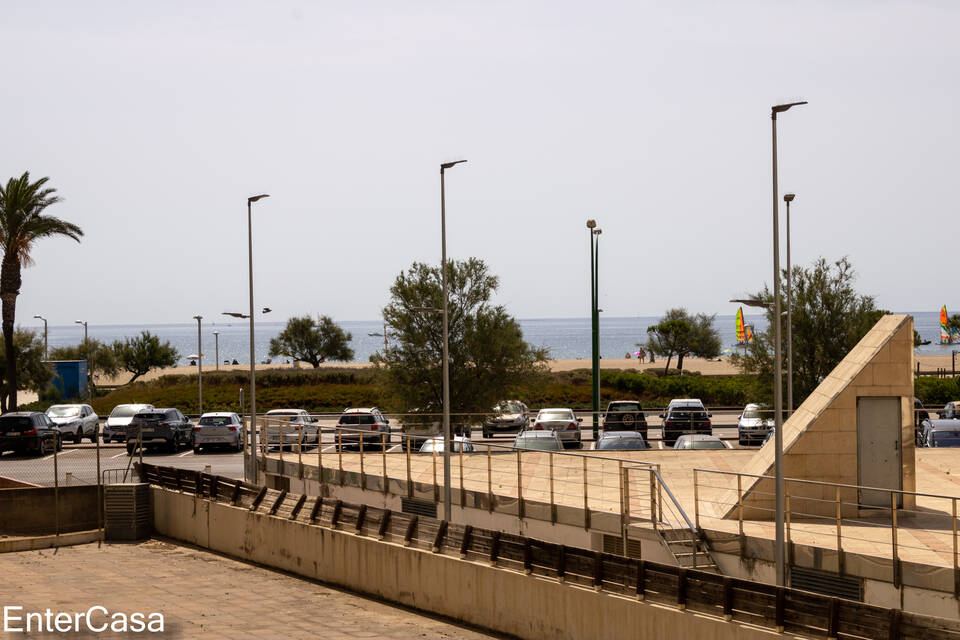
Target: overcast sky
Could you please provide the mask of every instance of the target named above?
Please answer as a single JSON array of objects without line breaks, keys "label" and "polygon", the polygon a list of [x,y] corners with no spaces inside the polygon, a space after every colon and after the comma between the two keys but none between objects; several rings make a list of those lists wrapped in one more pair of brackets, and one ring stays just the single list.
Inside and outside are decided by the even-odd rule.
[{"label": "overcast sky", "polygon": [[36,265],[25,271],[17,321],[34,326],[33,313],[45,314],[52,324],[185,322],[247,307],[247,195],[270,193],[253,211],[256,304],[274,308],[273,321],[304,312],[329,314],[338,320],[377,319],[396,275],[416,260],[440,263],[439,161],[468,158],[447,174],[448,251],[452,258],[482,257],[502,280],[497,300],[520,319],[589,315],[588,217],[601,228],[600,304],[608,316],[658,315],[671,306],[726,315],[735,311],[727,299],[760,288],[772,278],[770,105],[800,98],[811,103],[779,116],[781,193],[793,190],[793,262],[849,256],[860,275],[858,286],[889,310],[935,310],[944,303],[958,312],[956,230],[960,89],[957,82],[960,4],[953,2],[430,2],[167,2],[158,3],[5,1],[0,26],[0,176],[48,176],[65,200],[47,211],[83,227],[84,241],[42,240],[33,249]]}]

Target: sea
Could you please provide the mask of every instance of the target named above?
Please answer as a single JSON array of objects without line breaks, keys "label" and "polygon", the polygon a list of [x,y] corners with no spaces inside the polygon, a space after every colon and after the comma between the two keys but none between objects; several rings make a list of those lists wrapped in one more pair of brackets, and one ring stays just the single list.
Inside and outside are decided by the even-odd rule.
[{"label": "sea", "polygon": [[[591,357],[591,318],[519,319],[525,339],[533,345],[547,349],[551,359],[582,359],[589,361]],[[172,344],[181,354],[181,364],[190,364],[190,356],[198,353],[197,324],[191,322],[175,324],[152,324],[88,325],[89,337],[108,344],[147,331]],[[209,365],[216,361],[249,364],[249,325],[241,320],[202,324],[201,334],[204,363]],[[646,329],[660,320],[657,316],[600,317],[600,354],[602,358],[624,358],[627,353],[633,354],[646,338]],[[351,344],[357,362],[367,362],[370,356],[384,347],[384,328],[381,320],[339,322],[340,326],[352,335]],[[927,312],[906,312],[914,317],[915,328],[924,340],[930,340],[931,344],[918,347],[917,353],[948,354],[957,345],[939,345],[939,311]],[[255,327],[256,359],[262,363],[268,360],[269,343],[285,326],[285,322],[258,322]],[[83,341],[83,327],[77,324],[67,325],[49,325],[48,330],[48,347],[76,345]],[[714,325],[720,333],[726,355],[732,352],[736,347],[735,315],[717,315]],[[766,330],[766,320],[763,314],[751,314],[744,312],[745,321],[759,331]],[[273,358],[273,362],[286,362],[285,357]]]}]

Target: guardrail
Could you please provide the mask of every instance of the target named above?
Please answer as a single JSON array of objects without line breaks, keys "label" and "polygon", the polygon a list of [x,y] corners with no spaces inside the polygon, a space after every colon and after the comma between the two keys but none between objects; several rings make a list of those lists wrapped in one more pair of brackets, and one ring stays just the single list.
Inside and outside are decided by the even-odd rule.
[{"label": "guardrail", "polygon": [[274,490],[210,474],[141,463],[138,467],[142,480],[161,487],[233,505],[267,516],[294,520],[307,525],[337,529],[467,561],[485,562],[502,569],[517,571],[610,593],[668,605],[725,620],[734,620],[784,632],[820,637],[874,640],[879,638],[960,640],[960,628],[955,622],[797,590],[637,559],[566,546],[525,537],[380,508]]}]

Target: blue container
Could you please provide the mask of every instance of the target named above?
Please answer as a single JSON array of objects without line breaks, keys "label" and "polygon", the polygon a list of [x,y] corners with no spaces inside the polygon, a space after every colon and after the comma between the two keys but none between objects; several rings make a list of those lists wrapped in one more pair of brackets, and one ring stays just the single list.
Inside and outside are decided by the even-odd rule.
[{"label": "blue container", "polygon": [[83,360],[63,360],[59,361],[50,361],[55,373],[52,384],[59,392],[64,399],[84,399],[87,395],[87,362]]}]

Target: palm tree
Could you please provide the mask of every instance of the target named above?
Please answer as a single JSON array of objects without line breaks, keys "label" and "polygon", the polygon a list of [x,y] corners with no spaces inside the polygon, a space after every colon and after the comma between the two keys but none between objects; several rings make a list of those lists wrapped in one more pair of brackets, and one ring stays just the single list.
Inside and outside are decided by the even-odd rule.
[{"label": "palm tree", "polygon": [[33,244],[37,239],[53,236],[63,235],[79,241],[83,233],[78,226],[55,217],[44,215],[44,210],[49,206],[61,201],[55,189],[45,187],[48,178],[44,177],[31,184],[29,172],[25,172],[20,178],[10,178],[5,186],[0,186],[0,244],[4,252],[0,266],[0,301],[2,305],[2,328],[6,357],[5,385],[0,396],[0,404],[4,410],[16,411],[17,407],[17,393],[16,354],[14,346],[14,335],[16,302],[22,282],[21,269],[33,263],[30,254]]}]

